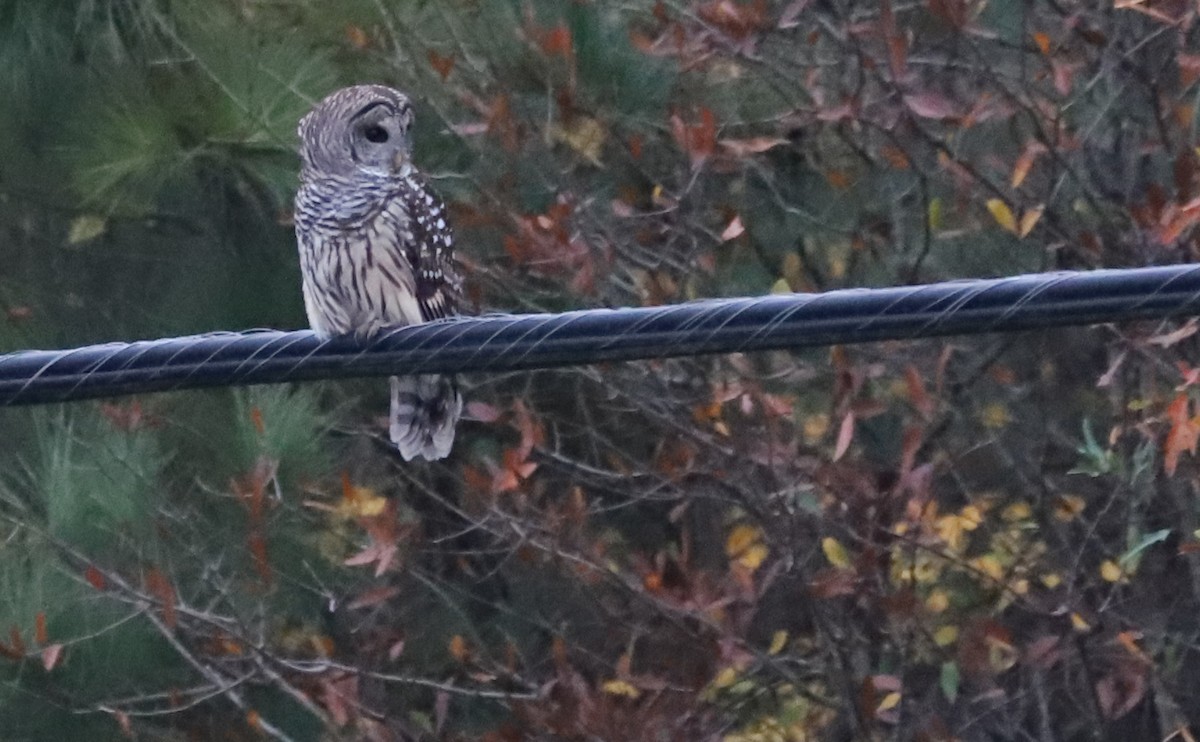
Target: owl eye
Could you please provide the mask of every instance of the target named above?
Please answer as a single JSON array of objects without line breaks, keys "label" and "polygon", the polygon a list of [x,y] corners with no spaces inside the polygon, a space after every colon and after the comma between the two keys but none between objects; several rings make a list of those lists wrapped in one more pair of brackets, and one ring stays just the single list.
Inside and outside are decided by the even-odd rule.
[{"label": "owl eye", "polygon": [[363,134],[366,139],[373,143],[383,143],[387,142],[389,138],[389,134],[385,128],[379,125],[369,125],[363,129]]}]

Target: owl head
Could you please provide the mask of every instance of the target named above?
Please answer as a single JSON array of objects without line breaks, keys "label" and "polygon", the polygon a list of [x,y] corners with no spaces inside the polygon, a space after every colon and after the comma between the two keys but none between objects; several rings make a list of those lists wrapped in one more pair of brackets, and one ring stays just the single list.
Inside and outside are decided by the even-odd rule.
[{"label": "owl head", "polygon": [[409,132],[413,119],[410,101],[406,95],[394,89],[379,85],[361,85],[341,89],[327,96],[300,120],[298,128],[304,176],[338,176],[352,178],[360,174],[374,176],[393,177],[406,175],[411,169],[411,143]]}]

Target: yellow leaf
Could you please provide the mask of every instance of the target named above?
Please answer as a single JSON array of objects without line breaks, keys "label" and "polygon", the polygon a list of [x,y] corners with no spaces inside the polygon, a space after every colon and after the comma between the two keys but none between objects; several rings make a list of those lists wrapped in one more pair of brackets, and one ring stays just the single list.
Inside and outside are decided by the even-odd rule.
[{"label": "yellow leaf", "polygon": [[793,293],[790,285],[785,278],[778,278],[772,285],[770,289],[770,294],[786,294]]},{"label": "yellow leaf", "polygon": [[958,627],[951,625],[947,625],[941,627],[934,632],[934,642],[939,646],[944,647],[954,643],[958,637]]},{"label": "yellow leaf", "polygon": [[76,245],[91,240],[104,234],[107,227],[107,220],[103,217],[95,215],[84,214],[77,217],[71,221],[68,232],[67,240],[69,244]]},{"label": "yellow leaf", "polygon": [[1001,514],[1001,518],[1007,522],[1017,522],[1027,520],[1031,517],[1032,513],[1030,505],[1024,501],[1019,501],[1006,506]]},{"label": "yellow leaf", "polygon": [[758,543],[747,548],[737,559],[737,562],[744,567],[752,571],[756,570],[766,559],[769,554],[768,548],[764,544]]},{"label": "yellow leaf", "polygon": [[821,441],[828,432],[830,425],[830,416],[824,412],[803,417],[803,433],[806,443],[813,445]]},{"label": "yellow leaf", "polygon": [[902,693],[893,691],[884,696],[884,697],[877,707],[877,711],[880,712],[886,711],[895,708],[900,702]]},{"label": "yellow leaf", "polygon": [[717,673],[712,682],[712,686],[716,688],[725,688],[731,686],[738,678],[738,671],[733,667],[725,667]]},{"label": "yellow leaf", "polygon": [[788,637],[788,632],[785,630],[778,630],[774,632],[771,643],[768,649],[768,655],[775,655],[781,652],[786,645]]},{"label": "yellow leaf", "polygon": [[1060,576],[1056,573],[1048,573],[1041,576],[1040,579],[1041,583],[1047,588],[1052,589],[1060,585],[1062,581]]},{"label": "yellow leaf", "polygon": [[569,124],[551,126],[550,133],[553,138],[566,144],[596,167],[602,167],[600,156],[607,135],[604,126],[597,120],[588,116],[578,115],[573,117]]},{"label": "yellow leaf", "polygon": [[822,540],[822,549],[826,558],[832,566],[839,568],[845,568],[850,566],[850,560],[845,548],[838,540],[832,537],[827,537]]},{"label": "yellow leaf", "polygon": [[1040,219],[1044,211],[1045,206],[1039,206],[1024,213],[1021,218],[1018,227],[1017,233],[1019,237],[1024,238],[1029,234]]},{"label": "yellow leaf", "polygon": [[932,591],[926,601],[926,606],[931,612],[938,613],[945,611],[949,606],[949,599],[948,595],[944,590],[937,588]]},{"label": "yellow leaf", "polygon": [[761,532],[757,527],[747,524],[739,524],[734,527],[728,535],[725,547],[726,554],[731,558],[736,558],[746,551],[749,547],[761,540]]},{"label": "yellow leaf", "polygon": [[1075,630],[1082,632],[1087,631],[1091,628],[1090,625],[1080,614],[1073,612],[1071,615],[1071,622]]},{"label": "yellow leaf", "polygon": [[1113,583],[1120,581],[1123,575],[1123,571],[1117,563],[1110,559],[1103,562],[1100,566],[1100,573],[1103,579],[1108,582]]},{"label": "yellow leaf", "polygon": [[1004,575],[1004,568],[995,555],[988,554],[976,558],[970,561],[971,566],[993,579],[998,581],[1002,579]]},{"label": "yellow leaf", "polygon": [[930,231],[935,232],[941,229],[943,222],[943,203],[941,197],[936,197],[930,200],[928,207],[928,222]]},{"label": "yellow leaf", "polygon": [[377,516],[383,513],[387,505],[387,499],[378,495],[374,489],[366,487],[350,486],[346,490],[343,498],[338,507],[338,513],[344,517],[351,518],[359,517],[366,518]]},{"label": "yellow leaf", "polygon": [[980,412],[980,421],[984,427],[993,430],[997,430],[1006,427],[1011,421],[1011,417],[1007,408],[1001,403],[997,402],[986,405]]},{"label": "yellow leaf", "polygon": [[997,198],[993,198],[986,201],[986,207],[994,219],[1002,228],[1011,233],[1017,233],[1017,224],[1016,219],[1010,207],[1002,200]]},{"label": "yellow leaf", "polygon": [[618,679],[613,679],[604,682],[601,687],[602,691],[608,694],[635,699],[640,696],[640,690],[626,681]]}]

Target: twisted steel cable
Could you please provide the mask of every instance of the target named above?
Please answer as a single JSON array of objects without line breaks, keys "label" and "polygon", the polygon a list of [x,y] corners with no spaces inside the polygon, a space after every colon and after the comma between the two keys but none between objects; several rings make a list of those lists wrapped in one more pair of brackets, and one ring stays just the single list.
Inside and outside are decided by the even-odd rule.
[{"label": "twisted steel cable", "polygon": [[0,356],[0,405],[38,404],[136,393],[206,387],[407,374],[507,371],[620,361],[1030,329],[1200,314],[1200,266],[1186,266],[1048,273],[903,287],[707,300],[650,308],[576,310],[560,314],[490,315],[462,318],[388,330],[364,344],[347,337],[322,342],[309,331],[254,330],[82,347],[76,349],[23,351]]}]

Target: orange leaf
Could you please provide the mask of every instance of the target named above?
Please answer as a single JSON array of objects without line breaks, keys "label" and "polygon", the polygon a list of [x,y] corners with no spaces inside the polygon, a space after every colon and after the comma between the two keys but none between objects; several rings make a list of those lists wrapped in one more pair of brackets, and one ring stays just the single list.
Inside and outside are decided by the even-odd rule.
[{"label": "orange leaf", "polygon": [[64,646],[58,642],[45,647],[41,654],[42,663],[45,670],[49,672],[58,664],[63,652]]},{"label": "orange leaf", "polygon": [[466,662],[470,656],[470,649],[465,639],[459,633],[452,636],[449,642],[448,648],[451,655],[455,659],[460,662]]},{"label": "orange leaf", "polygon": [[1041,153],[1045,151],[1045,147],[1039,143],[1035,142],[1030,142],[1023,149],[1015,163],[1010,182],[1012,188],[1016,189],[1023,183],[1036,159]]},{"label": "orange leaf", "polygon": [[1051,40],[1048,34],[1041,32],[1035,32],[1033,35],[1033,39],[1041,54],[1045,56],[1049,56],[1050,50],[1050,44]]},{"label": "orange leaf", "polygon": [[261,409],[256,406],[251,408],[250,413],[250,417],[253,425],[258,435],[264,435],[265,431],[264,419]]},{"label": "orange leaf", "polygon": [[353,47],[360,50],[364,49],[370,45],[370,38],[366,31],[361,27],[353,24],[348,24],[345,29],[345,34],[346,38]]},{"label": "orange leaf", "polygon": [[1040,219],[1045,209],[1044,204],[1023,213],[1018,225],[1017,234],[1020,238],[1026,237],[1036,225]]},{"label": "orange leaf", "polygon": [[38,611],[35,617],[35,641],[40,645],[45,645],[48,641],[48,636],[46,616],[44,611]]},{"label": "orange leaf", "polygon": [[1186,392],[1181,392],[1170,404],[1167,411],[1168,420],[1172,423],[1164,445],[1164,470],[1169,476],[1175,473],[1180,454],[1186,451],[1194,455],[1200,435],[1200,429],[1190,414],[1190,401]]},{"label": "orange leaf", "polygon": [[928,419],[932,416],[935,408],[935,403],[929,395],[920,374],[914,366],[910,364],[906,369],[906,382],[907,392],[910,404],[924,417]]}]

